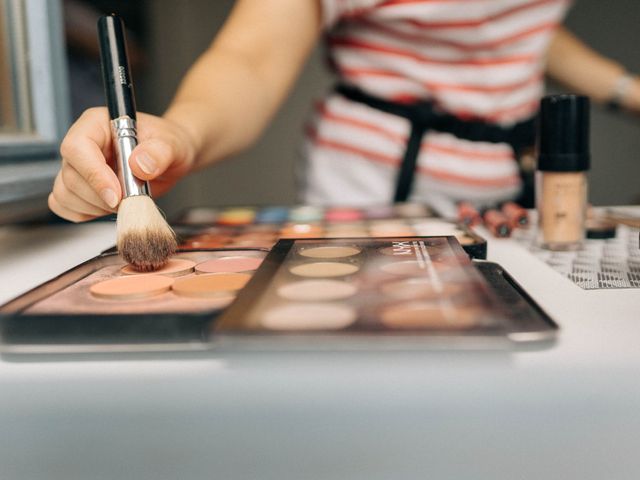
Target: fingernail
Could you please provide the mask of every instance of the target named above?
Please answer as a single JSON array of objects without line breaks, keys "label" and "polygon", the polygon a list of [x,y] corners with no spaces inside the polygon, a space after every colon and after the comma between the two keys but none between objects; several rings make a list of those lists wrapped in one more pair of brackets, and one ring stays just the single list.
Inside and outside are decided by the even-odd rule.
[{"label": "fingernail", "polygon": [[102,190],[100,195],[103,200],[110,208],[114,208],[117,206],[118,202],[118,197],[114,191],[111,189],[107,188],[103,190]]},{"label": "fingernail", "polygon": [[136,158],[137,163],[143,172],[150,175],[156,172],[157,168],[157,165],[155,161],[145,153],[140,153]]}]

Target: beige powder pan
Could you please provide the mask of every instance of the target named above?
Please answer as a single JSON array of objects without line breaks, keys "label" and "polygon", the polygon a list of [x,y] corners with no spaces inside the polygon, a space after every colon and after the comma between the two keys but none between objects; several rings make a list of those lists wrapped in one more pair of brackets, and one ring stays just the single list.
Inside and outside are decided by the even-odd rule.
[{"label": "beige powder pan", "polygon": [[447,298],[465,291],[465,284],[461,283],[447,283],[436,285],[430,278],[418,277],[405,280],[389,282],[382,284],[381,291],[386,295],[395,299],[432,299]]},{"label": "beige powder pan", "polygon": [[262,317],[262,325],[268,329],[297,331],[302,330],[334,330],[346,328],[356,320],[357,315],[355,310],[347,305],[326,303],[290,303],[267,311]]},{"label": "beige powder pan", "polygon": [[349,257],[359,254],[361,250],[358,248],[350,246],[318,246],[320,247],[315,247],[303,249],[299,252],[301,256],[319,259],[329,259]]},{"label": "beige powder pan", "polygon": [[312,263],[301,264],[291,267],[290,272],[295,275],[314,278],[347,276],[358,271],[359,267],[353,264],[336,262],[314,262]]},{"label": "beige powder pan", "polygon": [[353,284],[336,280],[302,280],[304,281],[293,282],[283,285],[277,290],[279,296],[288,300],[301,301],[327,301],[343,299],[351,297],[356,293],[357,289]]}]

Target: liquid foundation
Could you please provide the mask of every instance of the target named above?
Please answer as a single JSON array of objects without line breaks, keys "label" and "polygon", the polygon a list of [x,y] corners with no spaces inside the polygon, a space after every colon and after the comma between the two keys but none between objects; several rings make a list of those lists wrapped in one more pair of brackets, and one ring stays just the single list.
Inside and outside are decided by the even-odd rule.
[{"label": "liquid foundation", "polygon": [[585,235],[585,224],[587,193],[587,181],[585,172],[544,172],[538,171],[536,179],[539,203],[538,203],[540,242],[541,247],[553,250],[572,250],[579,249]]},{"label": "liquid foundation", "polygon": [[538,170],[536,174],[536,201],[538,213],[538,246],[552,250],[576,250],[581,247],[585,234],[585,228],[587,197],[587,172],[590,160],[589,147],[589,101],[587,97],[572,95],[553,95],[542,98],[540,114]]}]

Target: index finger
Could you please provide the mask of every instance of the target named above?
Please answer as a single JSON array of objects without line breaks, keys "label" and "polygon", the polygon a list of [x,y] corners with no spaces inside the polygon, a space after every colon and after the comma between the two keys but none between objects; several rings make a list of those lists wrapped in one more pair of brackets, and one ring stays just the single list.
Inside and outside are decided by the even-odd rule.
[{"label": "index finger", "polygon": [[113,192],[119,200],[122,195],[119,182],[115,173],[107,164],[107,160],[110,156],[112,145],[109,121],[109,117],[106,108],[87,110],[72,126],[63,140],[60,150],[63,160],[72,166],[102,198],[113,197],[109,191]]}]

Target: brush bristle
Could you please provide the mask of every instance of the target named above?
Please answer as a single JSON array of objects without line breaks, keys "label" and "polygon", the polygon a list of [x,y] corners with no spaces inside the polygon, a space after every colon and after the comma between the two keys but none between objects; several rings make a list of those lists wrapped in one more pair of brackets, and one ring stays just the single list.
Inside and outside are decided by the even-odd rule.
[{"label": "brush bristle", "polygon": [[177,247],[176,236],[151,198],[145,195],[139,195],[125,198],[120,204],[117,216],[117,247],[121,256],[138,270],[146,272],[156,270],[165,265],[169,258],[175,251]]}]

